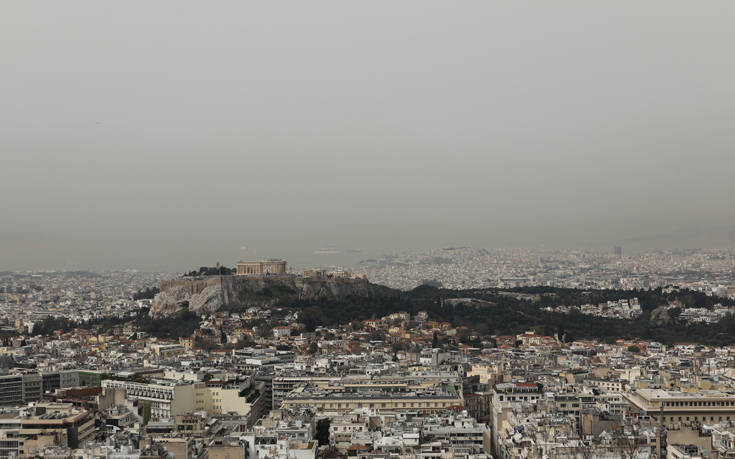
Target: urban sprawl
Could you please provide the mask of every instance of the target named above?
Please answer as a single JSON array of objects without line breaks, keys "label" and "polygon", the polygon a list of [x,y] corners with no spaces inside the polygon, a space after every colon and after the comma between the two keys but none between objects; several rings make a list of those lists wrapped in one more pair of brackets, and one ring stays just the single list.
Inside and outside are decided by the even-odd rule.
[{"label": "urban sprawl", "polygon": [[[291,307],[298,299],[269,289],[241,296],[244,307],[193,311],[182,301],[181,310],[159,319],[148,314],[159,288],[177,275],[126,271],[122,272],[0,272],[1,348],[0,357],[0,458],[251,458],[308,459],[317,457],[375,459],[402,458],[735,458],[735,347],[704,346],[681,336],[680,342],[664,343],[644,339],[568,340],[554,329],[548,335],[535,329],[509,335],[487,334],[434,317],[426,310],[405,311],[329,325],[313,323],[308,310]],[[284,261],[243,262],[226,275],[258,283],[274,276],[363,280],[407,290],[424,284],[459,289],[541,286],[631,291],[614,300],[584,304],[548,304],[543,311],[633,321],[644,313],[636,292],[657,287],[669,292],[686,288],[716,299],[707,305],[669,303],[661,309],[677,311],[678,320],[699,326],[718,322],[733,315],[735,251],[657,251],[628,256],[619,248],[610,254],[578,251],[506,250],[446,248],[367,259],[353,270],[314,269],[300,274],[288,273]],[[179,337],[164,326],[178,321],[196,325]]]}]

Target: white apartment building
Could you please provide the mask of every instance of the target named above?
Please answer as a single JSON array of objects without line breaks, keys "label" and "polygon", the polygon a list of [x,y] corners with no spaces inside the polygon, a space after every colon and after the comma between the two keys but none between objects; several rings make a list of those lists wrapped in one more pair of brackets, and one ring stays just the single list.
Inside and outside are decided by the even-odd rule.
[{"label": "white apartment building", "polygon": [[120,388],[125,390],[127,399],[149,402],[151,407],[151,419],[168,419],[176,415],[188,413],[200,409],[204,409],[204,397],[205,385],[201,383],[170,381],[163,381],[156,383],[143,383],[128,381],[102,380],[102,388]]}]

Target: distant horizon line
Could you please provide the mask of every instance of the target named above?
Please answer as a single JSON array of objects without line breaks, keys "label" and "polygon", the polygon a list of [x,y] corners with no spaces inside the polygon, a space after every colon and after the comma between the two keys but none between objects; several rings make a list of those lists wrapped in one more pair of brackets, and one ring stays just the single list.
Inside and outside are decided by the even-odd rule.
[{"label": "distant horizon line", "polygon": [[[297,270],[323,268],[331,268],[356,266],[365,261],[374,260],[398,254],[416,254],[436,250],[443,250],[448,251],[461,249],[495,251],[522,251],[561,252],[579,252],[603,255],[614,255],[614,247],[621,247],[623,251],[622,257],[627,257],[633,255],[637,256],[648,253],[707,252],[735,252],[735,246],[729,246],[705,248],[693,248],[689,247],[673,248],[630,249],[627,253],[623,245],[611,245],[609,250],[590,248],[551,247],[537,246],[497,247],[478,247],[467,245],[455,246],[433,247],[418,249],[387,249],[378,255],[370,256],[353,263],[317,264],[302,265],[290,263],[288,257],[273,257],[263,258],[263,260],[277,259],[286,261],[291,269]],[[220,262],[216,262],[210,266],[201,265],[179,270],[152,270],[144,268],[125,267],[115,268],[96,268],[90,267],[68,268],[52,268],[0,269],[0,274],[33,273],[41,274],[46,273],[72,273],[77,272],[100,273],[113,273],[132,272],[146,274],[182,274],[203,267],[213,267]],[[242,260],[233,261],[233,268]],[[225,263],[220,263],[220,267],[230,267]],[[353,254],[362,252],[347,252]]]}]

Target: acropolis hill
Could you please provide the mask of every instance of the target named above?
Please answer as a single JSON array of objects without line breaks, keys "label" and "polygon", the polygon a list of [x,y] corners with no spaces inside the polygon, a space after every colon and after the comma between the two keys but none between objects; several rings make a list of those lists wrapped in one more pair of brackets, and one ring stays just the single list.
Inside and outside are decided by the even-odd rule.
[{"label": "acropolis hill", "polygon": [[238,262],[236,274],[189,277],[162,282],[160,288],[161,292],[154,298],[149,314],[154,317],[161,317],[186,308],[197,313],[210,313],[218,310],[224,306],[235,307],[276,302],[290,299],[295,300],[332,299],[345,298],[350,296],[367,297],[374,295],[379,290],[391,290],[385,287],[372,284],[363,276],[356,276],[344,271],[307,270],[299,274],[287,273],[285,261],[275,260],[267,260],[260,262]]}]

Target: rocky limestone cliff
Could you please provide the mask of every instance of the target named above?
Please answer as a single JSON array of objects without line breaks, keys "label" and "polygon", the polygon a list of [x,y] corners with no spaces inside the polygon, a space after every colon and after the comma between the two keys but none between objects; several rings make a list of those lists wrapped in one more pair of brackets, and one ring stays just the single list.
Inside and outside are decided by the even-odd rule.
[{"label": "rocky limestone cliff", "polygon": [[291,275],[261,276],[212,276],[165,281],[161,285],[161,292],[155,296],[149,314],[153,317],[163,317],[186,307],[196,313],[212,313],[225,306],[246,306],[250,304],[266,304],[278,301],[328,299],[337,299],[351,296],[370,297],[383,290],[391,290],[386,287],[372,284],[365,279],[353,278],[314,278]]}]

